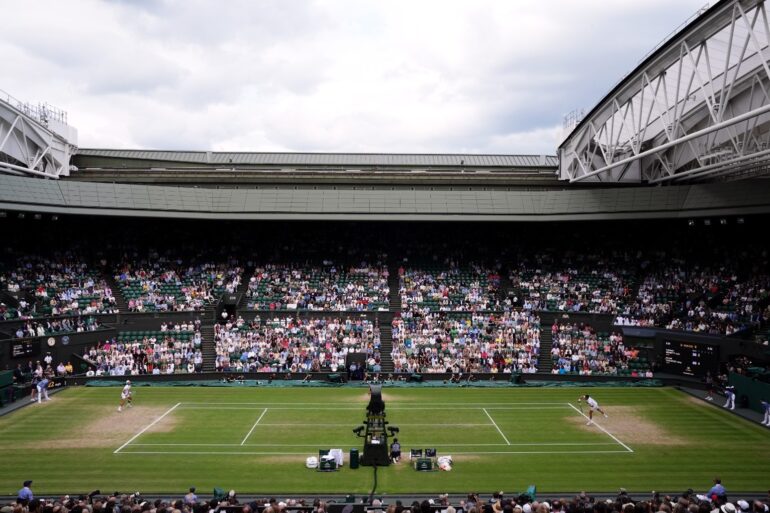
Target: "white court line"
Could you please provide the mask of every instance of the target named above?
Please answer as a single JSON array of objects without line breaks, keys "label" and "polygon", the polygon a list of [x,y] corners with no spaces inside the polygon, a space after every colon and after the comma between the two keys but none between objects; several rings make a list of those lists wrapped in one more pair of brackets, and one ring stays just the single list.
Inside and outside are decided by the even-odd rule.
[{"label": "white court line", "polygon": [[[240,444],[200,443],[133,443],[131,447],[146,446],[173,447],[191,446],[196,447],[240,447]],[[511,443],[510,446],[597,446],[618,445],[614,442],[578,442],[574,443],[570,442],[542,443],[535,442],[533,443]],[[499,443],[441,443],[437,444],[433,443],[420,443],[414,442],[403,445],[408,446],[429,446],[432,444],[437,447],[505,447],[509,444]],[[349,442],[342,442],[324,443],[307,444],[253,443],[244,444],[243,447],[316,447],[319,445],[344,446]]]},{"label": "white court line", "polygon": [[[535,406],[531,407],[527,406],[520,407],[516,406],[494,407],[489,407],[483,408],[479,406],[471,406],[463,407],[451,406],[451,410],[475,410],[479,409],[498,410],[535,410],[558,409],[564,409],[564,405],[554,406],[552,402],[550,406]],[[362,407],[341,407],[327,406],[325,407],[269,407],[273,410],[297,410],[306,411],[310,410],[329,411],[339,411],[343,410],[358,411],[362,411]],[[211,410],[248,410],[252,411],[262,409],[262,407],[236,406],[182,406],[182,409]],[[417,411],[434,410],[449,411],[450,406],[442,407],[419,407],[389,407],[385,409],[388,411]]]},{"label": "white court line", "polygon": [[244,438],[240,445],[243,446],[249,437],[262,419],[264,417],[268,410],[268,408],[265,408],[263,412],[254,424],[251,429]]},{"label": "white court line", "polygon": [[591,450],[587,451],[496,451],[464,452],[453,452],[453,455],[470,455],[491,454],[495,455],[500,454],[562,454],[566,455],[571,454],[628,454],[628,451],[622,450],[598,451]]},{"label": "white court line", "polygon": [[130,439],[117,449],[114,452],[114,454],[120,453],[119,452],[142,434],[153,426],[182,404],[183,403],[177,403],[163,414],[147,426],[137,433]]},{"label": "white court line", "polygon": [[[318,402],[307,403],[301,402],[222,402],[211,403],[190,402],[184,402],[183,406],[191,405],[196,406],[211,406],[212,404],[223,405],[256,405],[265,407],[282,406],[316,406]],[[557,402],[527,402],[481,403],[477,402],[471,403],[465,403],[461,402],[455,403],[437,403],[431,402],[430,404],[434,406],[473,406],[476,408],[496,406],[525,405],[540,405],[563,406],[565,403]],[[338,405],[348,405],[351,401],[347,401],[343,403],[327,403],[331,409]],[[367,402],[359,402],[362,406],[366,406]],[[394,404],[390,402],[387,404]]]},{"label": "white court line", "polygon": [[[129,451],[120,453],[126,455],[130,454],[149,455],[164,455],[173,454],[196,455],[285,455],[307,456],[308,452],[249,452],[237,451],[233,452],[213,451]],[[453,455],[481,455],[485,454],[496,455],[507,455],[546,454],[560,454],[564,455],[575,454],[628,454],[628,451],[622,450],[615,450],[613,451],[506,451],[454,452]]]},{"label": "white court line", "polygon": [[486,408],[482,408],[484,412],[488,417],[494,426],[498,431],[505,441],[507,445],[511,445],[510,441],[507,438],[488,412]]},{"label": "white court line", "polygon": [[[469,423],[447,424],[443,423],[439,424],[435,423],[413,423],[405,424],[398,421],[398,427],[431,427],[435,428],[450,427],[478,427],[489,426],[489,423]],[[333,423],[317,423],[313,422],[312,424],[304,423],[261,423],[260,426],[299,427],[350,427],[350,423],[343,424]]]},{"label": "white court line", "polygon": [[[629,452],[633,453],[634,451],[628,446],[622,442],[615,436],[600,425],[594,421],[593,424],[623,447]],[[590,421],[591,419],[571,403],[566,403],[573,409],[582,416]]]}]

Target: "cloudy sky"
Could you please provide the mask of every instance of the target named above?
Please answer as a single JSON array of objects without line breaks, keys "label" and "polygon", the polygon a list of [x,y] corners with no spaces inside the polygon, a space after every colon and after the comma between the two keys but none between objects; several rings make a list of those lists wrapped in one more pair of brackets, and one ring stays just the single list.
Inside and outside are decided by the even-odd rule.
[{"label": "cloudy sky", "polygon": [[68,111],[70,124],[78,129],[80,147],[254,151],[555,153],[565,113],[577,108],[590,108],[657,43],[705,4],[707,0],[323,0],[169,0],[71,1],[6,0],[2,2],[3,29],[0,33],[1,89],[22,100],[47,102]]}]

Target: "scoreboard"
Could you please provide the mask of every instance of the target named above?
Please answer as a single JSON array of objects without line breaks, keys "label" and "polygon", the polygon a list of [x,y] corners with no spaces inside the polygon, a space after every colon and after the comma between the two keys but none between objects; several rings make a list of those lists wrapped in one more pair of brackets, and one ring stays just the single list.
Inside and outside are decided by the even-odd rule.
[{"label": "scoreboard", "polygon": [[40,353],[40,345],[38,341],[22,341],[18,342],[12,342],[10,345],[10,355],[11,359],[31,357],[37,357]]},{"label": "scoreboard", "polygon": [[719,371],[719,350],[718,346],[714,345],[699,343],[670,340],[666,339],[664,342],[664,369],[668,372],[687,376],[704,377],[709,370],[713,376]]}]

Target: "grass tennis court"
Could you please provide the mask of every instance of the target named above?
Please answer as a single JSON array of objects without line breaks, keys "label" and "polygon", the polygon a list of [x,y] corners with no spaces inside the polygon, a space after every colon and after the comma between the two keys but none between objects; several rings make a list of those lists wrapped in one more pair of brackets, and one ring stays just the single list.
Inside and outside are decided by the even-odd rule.
[{"label": "grass tennis court", "polygon": [[[452,454],[455,464],[452,472],[417,473],[405,462],[379,470],[378,493],[432,493],[500,490],[521,491],[533,483],[543,492],[614,491],[621,486],[635,491],[705,489],[717,474],[731,491],[762,491],[770,485],[770,431],[669,388],[545,389],[383,389],[389,423],[400,428],[399,438],[406,456],[410,448],[437,447],[439,455]],[[318,449],[341,448],[344,452],[363,443],[351,431],[363,421],[368,397],[365,388],[199,388],[135,387],[135,407],[117,413],[118,388],[76,388],[54,395],[51,402],[29,407],[0,419],[0,494],[14,494],[24,479],[33,479],[37,493],[105,491],[180,492],[193,485],[206,492],[216,487],[233,488],[242,493],[365,493],[372,487],[372,468],[349,469],[346,464],[339,472],[321,473],[304,468],[305,457],[318,454]],[[596,417],[596,425],[588,426],[576,398],[586,391],[596,398],[611,418]]]}]

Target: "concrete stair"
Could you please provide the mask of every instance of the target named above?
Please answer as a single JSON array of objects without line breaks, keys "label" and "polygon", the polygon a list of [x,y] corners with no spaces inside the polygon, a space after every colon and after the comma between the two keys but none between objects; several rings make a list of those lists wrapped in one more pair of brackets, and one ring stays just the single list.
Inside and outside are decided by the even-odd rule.
[{"label": "concrete stair", "polygon": [[380,333],[380,352],[382,373],[393,373],[394,367],[391,355],[393,345],[392,342],[392,331],[391,326],[392,318],[392,314],[381,315],[378,318]]},{"label": "concrete stair", "polygon": [[214,339],[214,329],[216,306],[212,304],[207,306],[204,310],[204,314],[201,325],[201,334],[202,340],[201,349],[203,360],[203,372],[216,372],[215,364],[216,352],[216,347]]},{"label": "concrete stair", "polygon": [[389,292],[389,311],[392,313],[401,312],[401,298],[399,293],[400,285],[398,271],[398,266],[392,263],[389,266],[389,276],[388,280]]},{"label": "concrete stair", "polygon": [[118,308],[120,313],[128,313],[128,303],[123,295],[120,287],[111,274],[105,269],[102,273],[105,281],[111,289],[113,294],[115,298],[116,304]]},{"label": "concrete stair", "polygon": [[538,360],[538,364],[537,373],[550,374],[552,369],[553,363],[551,355],[552,341],[551,324],[547,323],[541,323],[540,342],[540,354]]},{"label": "concrete stair", "polygon": [[253,275],[256,266],[252,265],[244,268],[244,271],[242,277],[241,282],[236,292],[239,298],[238,308],[245,308],[246,298],[246,293],[248,289],[250,279]]},{"label": "concrete stair", "polygon": [[502,303],[507,299],[512,288],[512,283],[509,278],[507,270],[501,270],[501,278],[497,296],[501,303]]}]

